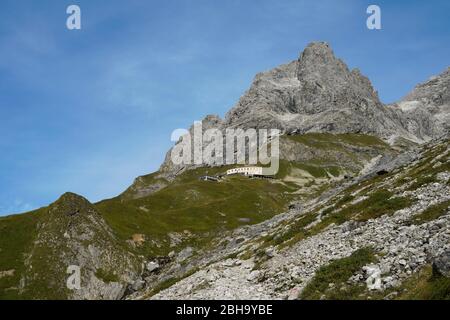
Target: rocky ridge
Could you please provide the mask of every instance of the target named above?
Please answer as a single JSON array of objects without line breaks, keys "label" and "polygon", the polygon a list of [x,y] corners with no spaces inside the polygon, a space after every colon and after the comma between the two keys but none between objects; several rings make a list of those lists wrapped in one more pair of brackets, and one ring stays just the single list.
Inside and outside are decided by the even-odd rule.
[{"label": "rocky ridge", "polygon": [[[25,260],[26,271],[21,281],[22,285],[21,291],[34,298],[52,297],[59,299],[64,297],[74,299],[121,299],[130,283],[139,276],[141,267],[138,259],[124,248],[103,218],[89,202],[84,198],[72,193],[66,193],[52,205],[44,209],[36,228],[36,236]],[[81,271],[81,290],[69,290],[62,284],[66,284],[68,278],[67,269],[71,265],[79,267]]]}]

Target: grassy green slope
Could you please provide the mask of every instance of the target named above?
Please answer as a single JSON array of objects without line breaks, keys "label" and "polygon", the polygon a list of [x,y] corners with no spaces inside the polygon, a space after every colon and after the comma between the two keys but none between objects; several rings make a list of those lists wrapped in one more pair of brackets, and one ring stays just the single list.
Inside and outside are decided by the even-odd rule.
[{"label": "grassy green slope", "polygon": [[138,199],[129,199],[125,200],[121,197],[103,201],[97,204],[97,208],[102,212],[106,220],[123,240],[130,240],[133,234],[144,234],[147,240],[141,250],[152,255],[166,255],[171,249],[168,233],[185,233],[185,229],[190,235],[182,245],[202,245],[221,231],[233,229],[241,225],[257,223],[265,220],[287,209],[288,204],[293,198],[292,193],[293,189],[283,184],[272,181],[246,178],[237,176],[224,179],[220,182],[211,182],[199,181],[198,177],[205,174],[211,174],[211,169],[197,169],[183,174],[169,186],[149,196]]},{"label": "grassy green slope", "polygon": [[36,235],[36,227],[44,209],[40,209],[26,214],[10,216],[4,218],[0,218],[0,273],[9,271],[13,275],[4,275],[0,277],[0,299],[16,299],[20,297],[20,280],[25,269],[24,265],[25,253],[28,252]]}]

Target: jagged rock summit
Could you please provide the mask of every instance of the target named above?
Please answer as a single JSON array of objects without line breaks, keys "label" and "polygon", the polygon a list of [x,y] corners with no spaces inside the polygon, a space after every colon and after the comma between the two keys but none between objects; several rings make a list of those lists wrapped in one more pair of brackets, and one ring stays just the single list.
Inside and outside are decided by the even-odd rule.
[{"label": "jagged rock summit", "polygon": [[297,60],[269,71],[257,75],[249,91],[242,97],[238,103],[226,116],[226,124],[230,126],[255,127],[274,127],[286,132],[300,133],[313,132],[354,133],[365,133],[374,134],[381,137],[387,137],[398,134],[408,137],[408,133],[402,125],[401,116],[394,108],[384,106],[380,101],[377,93],[372,86],[369,80],[356,69],[350,70],[343,61],[337,58],[328,44],[323,42],[315,42],[308,45]]},{"label": "jagged rock summit", "polygon": [[[381,102],[369,79],[357,69],[350,70],[342,60],[336,57],[330,46],[324,42],[313,42],[306,47],[298,59],[265,72],[257,74],[250,88],[226,115],[224,120],[210,115],[203,119],[203,129],[214,127],[218,129],[231,128],[252,128],[279,129],[286,134],[325,133],[361,133],[374,135],[394,144],[400,138],[419,143],[438,137],[449,131],[449,95],[450,73],[449,69],[425,83],[420,85],[404,99],[398,103],[386,105]],[[169,152],[160,170],[173,176],[185,169],[183,166],[173,166]]]}]

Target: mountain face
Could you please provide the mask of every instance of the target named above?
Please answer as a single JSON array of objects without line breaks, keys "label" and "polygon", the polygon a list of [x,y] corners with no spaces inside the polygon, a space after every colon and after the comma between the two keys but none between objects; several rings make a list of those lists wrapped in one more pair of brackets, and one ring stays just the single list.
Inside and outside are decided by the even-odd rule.
[{"label": "mountain face", "polygon": [[[368,134],[392,141],[403,139],[418,143],[438,137],[448,132],[448,116],[449,112],[448,91],[450,78],[448,70],[440,75],[419,86],[403,100],[396,104],[388,105],[382,104],[369,80],[356,69],[350,70],[343,61],[337,58],[327,43],[315,42],[308,45],[297,60],[257,75],[248,91],[242,96],[237,104],[228,112],[223,120],[217,116],[209,115],[202,122],[204,130],[212,127],[221,130],[228,128],[248,128],[265,129],[276,128],[287,134],[302,134],[314,132],[323,133],[354,133]],[[172,165],[169,151],[160,170],[170,176],[183,171],[185,167]]]},{"label": "mountain face", "polygon": [[438,76],[435,76],[426,82],[417,86],[414,90],[399,102],[393,105],[393,108],[401,110],[407,130],[417,136],[429,139],[434,137],[443,135],[450,131],[450,68]]},{"label": "mountain face", "polygon": [[[413,140],[422,140],[438,135],[428,130],[413,130],[405,124],[406,115],[401,108],[383,105],[380,101],[368,78],[362,75],[358,69],[349,70],[343,61],[335,57],[331,48],[325,43],[311,43],[303,52],[298,60],[257,75],[250,89],[231,110],[226,116],[226,126],[263,127],[271,127],[278,128],[285,132],[301,133],[314,132],[349,133],[364,133],[371,134],[384,138],[400,136]],[[425,96],[432,94],[435,90],[431,89],[424,92]],[[422,120],[426,122],[429,116]]]},{"label": "mountain face", "polygon": [[303,133],[310,132],[353,133],[368,133],[383,137],[387,137],[397,133],[407,134],[402,127],[399,117],[394,111],[382,105],[369,80],[356,69],[350,70],[340,59],[336,58],[328,43],[312,43],[303,52],[298,60],[261,74],[257,75],[249,91],[241,98],[239,102],[226,116],[226,124],[249,127],[275,127],[287,132]]},{"label": "mountain face", "polygon": [[[450,69],[418,86],[402,100],[389,106],[381,103],[369,80],[357,70],[349,70],[325,42],[309,44],[296,60],[257,75],[250,88],[224,118],[209,114],[202,122],[203,130],[233,128],[280,129],[280,168],[274,179],[249,179],[241,176],[225,177],[220,182],[200,181],[198,177],[219,175],[236,166],[211,163],[200,165],[173,165],[170,150],[158,172],[139,177],[122,195],[93,204],[77,194],[67,193],[50,206],[22,215],[0,218],[0,298],[61,299],[146,299],[150,298],[251,299],[285,298],[294,299],[319,299],[450,298],[449,264],[449,133]],[[79,266],[81,271],[81,289],[67,289],[68,266]],[[418,282],[422,291],[412,290]]]}]

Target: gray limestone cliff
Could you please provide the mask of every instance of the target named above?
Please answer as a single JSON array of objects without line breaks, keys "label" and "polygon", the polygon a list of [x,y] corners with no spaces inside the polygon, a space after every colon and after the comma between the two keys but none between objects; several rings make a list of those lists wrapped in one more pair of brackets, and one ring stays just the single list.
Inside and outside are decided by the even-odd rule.
[{"label": "gray limestone cliff", "polygon": [[[249,90],[245,92],[238,102],[226,115],[224,121],[217,116],[207,116],[203,121],[204,129],[214,127],[218,129],[231,128],[280,129],[283,134],[301,134],[313,132],[324,133],[361,133],[374,135],[392,143],[401,138],[417,143],[421,143],[440,136],[449,131],[449,93],[450,73],[449,69],[425,83],[420,85],[399,103],[388,105],[381,103],[378,96],[369,79],[357,69],[350,70],[342,60],[336,57],[328,44],[324,42],[313,42],[306,47],[298,59],[265,72],[257,74]],[[160,170],[167,177],[172,177],[189,167],[183,166],[174,166],[170,160],[170,150]]]}]

